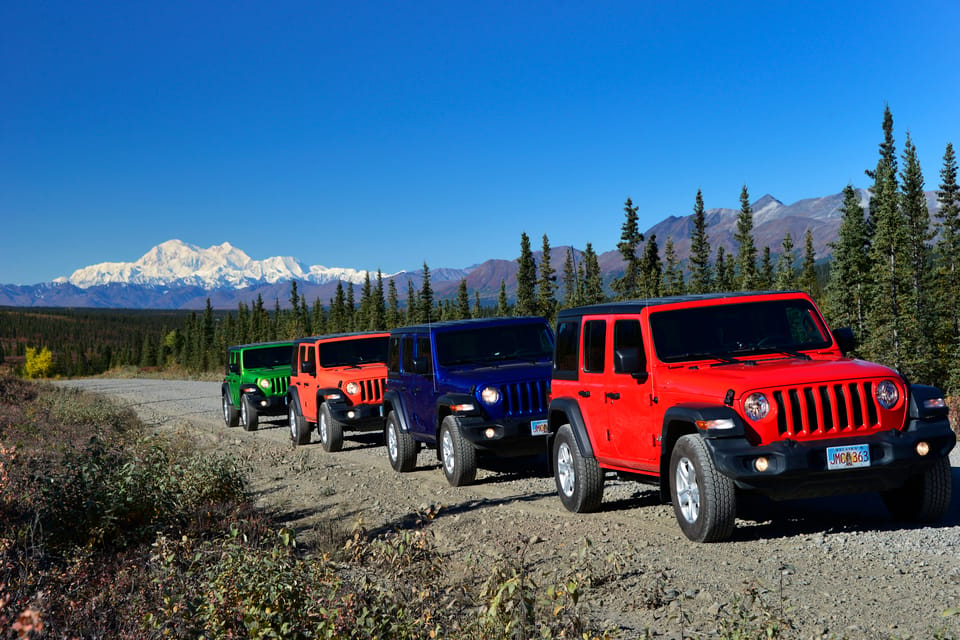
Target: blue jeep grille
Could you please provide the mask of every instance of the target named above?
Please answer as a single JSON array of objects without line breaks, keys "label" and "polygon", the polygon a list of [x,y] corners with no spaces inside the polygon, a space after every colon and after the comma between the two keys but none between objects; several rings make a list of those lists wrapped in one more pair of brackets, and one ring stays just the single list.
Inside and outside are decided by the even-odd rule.
[{"label": "blue jeep grille", "polygon": [[548,401],[548,380],[534,380],[505,384],[499,387],[503,400],[504,411],[507,416],[521,416],[542,415],[546,413]]}]

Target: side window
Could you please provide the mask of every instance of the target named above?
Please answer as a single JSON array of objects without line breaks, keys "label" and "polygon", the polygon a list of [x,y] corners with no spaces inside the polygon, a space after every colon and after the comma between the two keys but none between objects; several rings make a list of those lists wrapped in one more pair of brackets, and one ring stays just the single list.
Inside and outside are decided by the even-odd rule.
[{"label": "side window", "polygon": [[314,344],[305,344],[299,346],[300,352],[298,359],[302,370],[302,365],[306,363],[310,363],[315,361],[314,356]]},{"label": "side window", "polygon": [[401,339],[402,365],[403,372],[413,373],[414,367],[413,363],[414,359],[414,352],[413,348],[414,342],[412,336],[405,336]]},{"label": "side window", "polygon": [[579,318],[558,323],[556,339],[556,349],[554,361],[554,373],[558,378],[575,380],[577,376],[579,333],[580,324]]},{"label": "side window", "polygon": [[[646,371],[645,353],[643,347],[641,328],[639,320],[635,319],[616,320],[614,327],[614,342],[613,347],[615,356],[614,365],[615,373],[632,373],[631,368],[635,368],[639,372]],[[629,363],[636,363],[636,367],[629,367]]]},{"label": "side window", "polygon": [[586,372],[603,372],[605,365],[605,353],[604,353],[606,329],[606,320],[592,320],[584,323],[583,338],[583,370]]},{"label": "side window", "polygon": [[388,371],[392,373],[398,373],[400,370],[400,338],[396,336],[391,336],[388,343],[388,348],[387,361]]},{"label": "side window", "polygon": [[432,375],[433,371],[432,361],[431,346],[430,340],[428,336],[423,336],[417,338],[417,358],[423,362],[422,366],[426,368],[420,372],[424,375]]}]

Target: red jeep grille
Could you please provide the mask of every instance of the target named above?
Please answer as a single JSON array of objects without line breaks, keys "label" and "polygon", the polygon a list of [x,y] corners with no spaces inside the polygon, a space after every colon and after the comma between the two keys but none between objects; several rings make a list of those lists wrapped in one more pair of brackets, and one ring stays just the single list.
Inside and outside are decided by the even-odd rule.
[{"label": "red jeep grille", "polygon": [[860,381],[780,389],[772,392],[777,409],[778,432],[781,436],[795,438],[842,435],[855,431],[873,431],[881,428],[874,392],[874,383],[870,381]]},{"label": "red jeep grille", "polygon": [[547,408],[548,400],[548,383],[545,379],[521,382],[501,385],[500,389],[506,415],[523,415],[544,414]]},{"label": "red jeep grille", "polygon": [[385,378],[378,378],[359,381],[360,389],[360,398],[362,403],[381,403],[385,384]]}]

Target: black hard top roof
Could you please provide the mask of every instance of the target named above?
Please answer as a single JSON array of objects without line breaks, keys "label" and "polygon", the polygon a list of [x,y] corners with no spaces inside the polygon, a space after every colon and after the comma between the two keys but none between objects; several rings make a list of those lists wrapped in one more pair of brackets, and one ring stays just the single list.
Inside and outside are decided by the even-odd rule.
[{"label": "black hard top roof", "polygon": [[410,333],[426,333],[432,330],[447,330],[461,328],[475,328],[543,323],[547,323],[546,318],[539,316],[521,316],[519,317],[497,317],[442,321],[438,322],[400,327],[391,330],[391,335]]},{"label": "black hard top roof", "polygon": [[354,337],[360,338],[381,335],[385,337],[389,332],[385,330],[381,331],[371,331],[351,332],[328,334],[299,338],[294,341],[296,344],[309,343],[314,343],[321,340],[349,338]]},{"label": "black hard top roof", "polygon": [[644,308],[669,304],[688,302],[731,299],[775,295],[793,296],[803,292],[795,291],[750,291],[746,292],[726,292],[672,296],[655,298],[630,300],[610,302],[564,309],[558,311],[558,318],[578,317],[584,315],[596,315],[626,313],[637,313]]}]

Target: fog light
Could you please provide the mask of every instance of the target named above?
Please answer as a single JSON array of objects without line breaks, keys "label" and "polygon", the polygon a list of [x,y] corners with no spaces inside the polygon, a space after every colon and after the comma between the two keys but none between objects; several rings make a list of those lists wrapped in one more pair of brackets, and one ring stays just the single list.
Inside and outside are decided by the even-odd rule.
[{"label": "fog light", "polygon": [[487,428],[484,432],[485,437],[489,439],[491,439],[495,436],[496,432],[494,428]]},{"label": "fog light", "polygon": [[265,407],[268,405],[268,401],[264,399],[260,401],[260,405],[261,407]]},{"label": "fog light", "polygon": [[351,410],[349,410],[346,415],[349,419],[353,419],[357,416],[356,415],[355,411]]},{"label": "fog light", "polygon": [[916,447],[916,451],[918,455],[922,456],[926,456],[930,451],[930,447],[928,443],[923,441],[917,443]]},{"label": "fog light", "polygon": [[769,467],[769,462],[767,458],[763,457],[758,457],[760,458],[755,459],[754,464],[755,469],[759,472],[765,472]]}]

